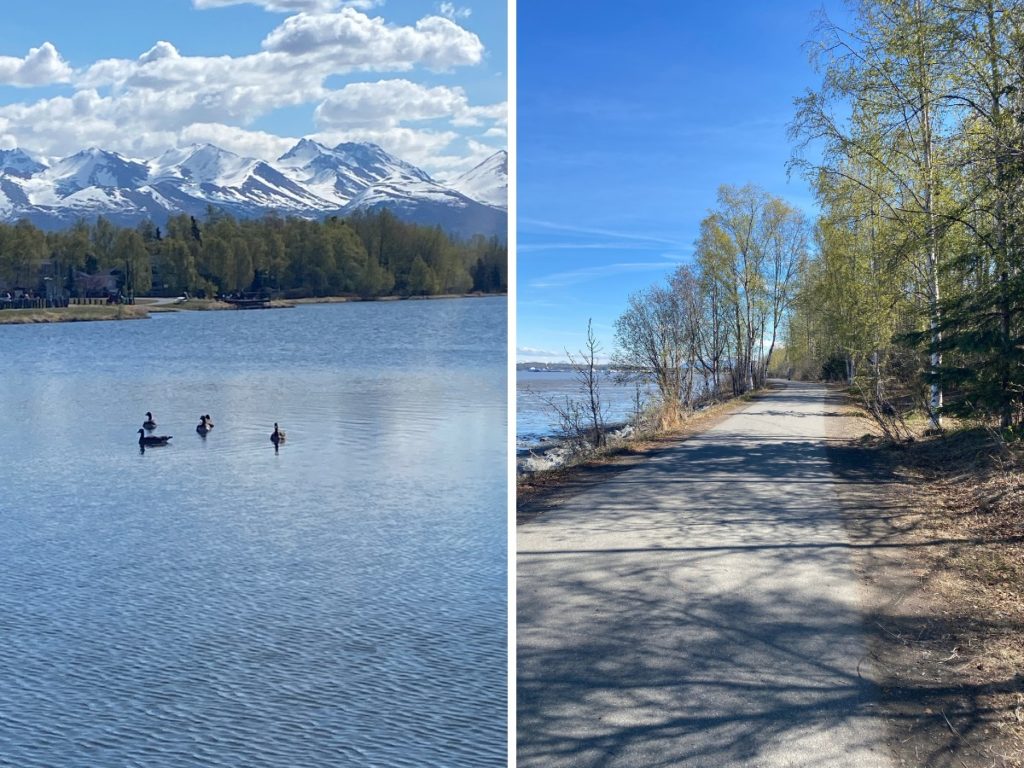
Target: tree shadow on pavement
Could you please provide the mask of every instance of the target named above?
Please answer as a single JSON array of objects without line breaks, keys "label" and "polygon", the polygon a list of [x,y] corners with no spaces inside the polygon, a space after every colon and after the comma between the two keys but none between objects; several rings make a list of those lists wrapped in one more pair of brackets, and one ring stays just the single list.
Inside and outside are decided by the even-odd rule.
[{"label": "tree shadow on pavement", "polygon": [[[956,765],[949,747],[980,739],[1002,713],[990,711],[983,698],[992,685],[970,687],[943,679],[892,680],[865,640],[873,634],[910,639],[927,627],[941,640],[942,630],[931,616],[876,610],[864,613],[858,598],[839,586],[849,584],[858,553],[893,550],[910,559],[919,549],[947,545],[950,541],[913,536],[915,519],[883,492],[891,478],[869,453],[836,441],[719,430],[658,453],[600,487],[601,514],[591,514],[595,493],[582,492],[558,502],[571,527],[542,518],[529,524],[543,532],[520,550],[517,610],[517,766],[724,766],[728,765],[875,766],[892,764],[878,730],[885,727],[914,741],[920,766]],[[771,419],[797,401],[817,405],[816,416],[837,413],[835,401],[794,386],[781,408],[751,409],[747,415]],[[852,517],[865,523],[842,530],[839,496]],[[1024,677],[1016,674],[994,685],[1023,690]],[[1013,631],[996,616],[982,630]],[[989,765],[1017,765],[980,750]],[[819,746],[813,753],[798,752],[810,742]],[[935,738],[940,723],[949,738]]]}]

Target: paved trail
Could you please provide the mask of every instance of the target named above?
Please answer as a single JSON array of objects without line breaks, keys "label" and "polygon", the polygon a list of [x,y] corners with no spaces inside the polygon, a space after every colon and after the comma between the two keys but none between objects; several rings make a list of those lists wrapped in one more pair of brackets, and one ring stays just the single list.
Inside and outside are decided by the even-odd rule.
[{"label": "paved trail", "polygon": [[518,528],[518,768],[572,766],[717,766],[883,768],[891,765],[871,684],[866,679],[865,640],[848,540],[841,524],[833,476],[825,452],[825,389],[817,385],[793,384],[751,404],[710,431],[578,495],[558,509]]}]

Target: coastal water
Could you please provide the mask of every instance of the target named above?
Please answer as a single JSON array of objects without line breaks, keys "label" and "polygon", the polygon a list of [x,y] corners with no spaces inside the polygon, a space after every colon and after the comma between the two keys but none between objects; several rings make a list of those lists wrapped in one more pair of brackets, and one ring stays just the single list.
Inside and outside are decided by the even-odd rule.
[{"label": "coastal water", "polygon": [[[0,327],[0,766],[503,766],[506,762],[506,300],[487,299],[309,305],[287,310],[176,313],[141,321]],[[171,445],[139,451],[136,430],[150,410]],[[194,431],[200,415],[209,413],[216,427],[205,439]],[[268,436],[277,420],[288,439],[276,452]]]},{"label": "coastal water", "polygon": [[[581,386],[575,373],[571,369],[555,366],[547,370],[516,370],[516,428],[517,450],[524,451],[547,439],[557,436],[559,429],[558,417],[550,402],[562,405],[566,398],[583,401],[587,396]],[[600,371],[598,381],[599,389],[605,420],[608,424],[623,423],[633,418],[636,412],[636,385],[619,383],[615,374],[607,371]],[[650,403],[653,393],[649,384],[642,384],[639,393],[641,408]]]}]

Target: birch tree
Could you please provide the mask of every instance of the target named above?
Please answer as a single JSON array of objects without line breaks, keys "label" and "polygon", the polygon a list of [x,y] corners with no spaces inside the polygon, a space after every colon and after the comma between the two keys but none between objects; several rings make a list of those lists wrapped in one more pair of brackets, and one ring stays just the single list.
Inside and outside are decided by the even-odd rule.
[{"label": "birch tree", "polygon": [[[934,0],[862,0],[857,7],[858,27],[850,33],[824,19],[816,59],[824,76],[821,88],[800,98],[792,132],[804,147],[819,139],[825,146],[821,162],[811,162],[798,150],[793,163],[816,178],[819,174],[863,185],[886,214],[905,227],[907,247],[903,254],[919,273],[924,316],[929,330],[929,416],[933,426],[940,427],[943,392],[940,378],[941,356],[941,307],[940,274],[943,262],[942,237],[949,223],[942,210],[941,166],[956,108],[948,98],[952,90],[950,63],[951,19],[947,9]],[[872,167],[878,174],[854,175],[847,172],[849,167]],[[839,117],[848,108],[849,118]]]},{"label": "birch tree", "polygon": [[615,322],[616,349],[612,360],[617,367],[629,369],[643,375],[652,375],[660,400],[660,428],[667,429],[677,425],[688,402],[684,402],[686,366],[688,358],[686,304],[670,284],[653,286],[629,297],[626,309]]},{"label": "birch tree", "polygon": [[794,298],[797,278],[807,257],[808,240],[807,225],[803,215],[783,201],[752,185],[740,188],[724,185],[719,190],[716,208],[702,221],[700,238],[697,243],[697,261],[713,284],[722,288],[722,298],[731,319],[729,333],[734,395],[762,385],[766,377],[768,361],[778,339],[786,314]]}]

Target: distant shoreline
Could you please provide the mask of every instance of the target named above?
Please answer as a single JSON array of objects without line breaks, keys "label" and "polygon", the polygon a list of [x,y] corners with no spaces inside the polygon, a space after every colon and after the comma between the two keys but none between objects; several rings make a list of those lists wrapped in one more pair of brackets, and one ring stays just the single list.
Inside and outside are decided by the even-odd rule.
[{"label": "distant shoreline", "polygon": [[[46,324],[50,323],[148,319],[151,314],[186,311],[213,311],[236,310],[232,305],[214,300],[192,299],[180,304],[168,303],[153,303],[161,300],[146,297],[139,299],[139,303],[132,305],[73,305],[65,307],[34,309],[0,309],[0,325]],[[467,294],[445,294],[426,296],[384,296],[365,299],[358,297],[337,296],[300,298],[287,300],[274,300],[268,309],[292,308],[301,304],[318,304],[445,299],[468,298],[507,297],[507,293],[471,293]]]},{"label": "distant shoreline", "polygon": [[136,320],[149,318],[149,312],[145,306],[135,305],[74,305],[66,307],[21,309],[8,309],[0,310],[0,325],[44,324],[62,322],[83,322],[117,320]]}]

